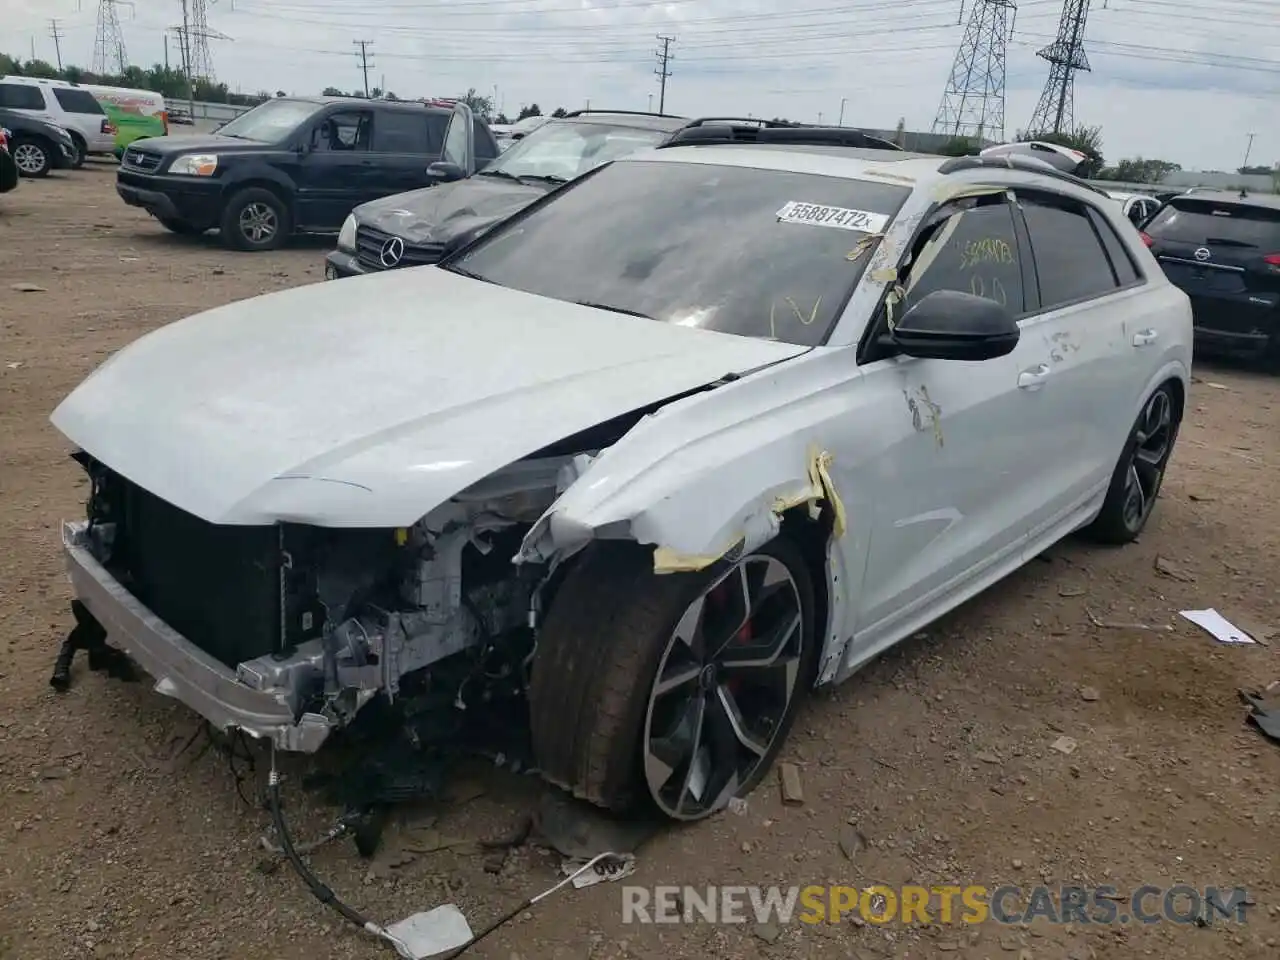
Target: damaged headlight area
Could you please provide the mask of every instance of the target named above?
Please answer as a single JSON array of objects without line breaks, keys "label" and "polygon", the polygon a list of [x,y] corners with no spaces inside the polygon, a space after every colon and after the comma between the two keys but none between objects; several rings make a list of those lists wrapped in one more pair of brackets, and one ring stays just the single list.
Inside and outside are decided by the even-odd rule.
[{"label": "damaged headlight area", "polygon": [[[155,622],[149,640],[111,620],[117,606],[104,599],[95,612],[135,655],[158,637],[169,644],[159,656],[172,664],[173,633],[198,661],[180,680],[202,686],[196,697],[185,696],[141,655],[141,664],[156,676],[158,690],[178,696],[219,726],[235,725],[288,749],[315,750],[330,731],[344,727],[380,692],[395,700],[403,685],[449,657],[469,656],[486,677],[501,668],[522,685],[533,653],[535,616],[548,578],[546,565],[512,563],[525,534],[553,501],[574,458],[560,457],[518,462],[457,494],[408,529],[333,529],[286,523],[260,526],[215,525],[169,504],[83,454],[76,455],[92,479],[87,523],[76,527],[68,547],[91,555],[100,580]],[[233,710],[206,710],[201,703],[243,701],[248,690],[275,710],[276,720],[257,726]],[[280,735],[285,706],[292,723],[319,736]],[[488,662],[501,650],[500,667]]]}]

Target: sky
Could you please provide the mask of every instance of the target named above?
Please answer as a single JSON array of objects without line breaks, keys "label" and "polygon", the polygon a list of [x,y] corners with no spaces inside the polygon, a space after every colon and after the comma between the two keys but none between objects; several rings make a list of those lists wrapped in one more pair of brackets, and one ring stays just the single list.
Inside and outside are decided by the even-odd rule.
[{"label": "sky", "polygon": [[[680,115],[749,115],[829,122],[874,128],[931,129],[973,6],[979,0],[807,0],[206,0],[208,26],[228,39],[209,40],[216,78],[244,92],[316,93],[328,85],[350,90],[364,86],[356,40],[370,41],[370,83],[405,97],[457,95],[473,87],[511,115],[523,105],[655,110],[660,100],[656,53],[659,35],[674,37],[664,108]],[[1136,156],[1171,160],[1190,170],[1236,169],[1248,153],[1250,165],[1280,163],[1280,0],[1092,0],[1084,41],[1092,71],[1076,74],[1075,122],[1102,127],[1103,152],[1109,163]],[[0,51],[55,61],[50,18],[56,18],[63,62],[91,67],[99,0],[0,0]],[[1018,0],[1007,50],[1006,138],[1028,124],[1048,76],[1049,64],[1035,55],[1057,35],[1063,0]],[[146,66],[165,60],[165,30],[182,22],[182,0],[117,0],[129,63]],[[177,43],[170,37],[170,58],[177,65]]]}]

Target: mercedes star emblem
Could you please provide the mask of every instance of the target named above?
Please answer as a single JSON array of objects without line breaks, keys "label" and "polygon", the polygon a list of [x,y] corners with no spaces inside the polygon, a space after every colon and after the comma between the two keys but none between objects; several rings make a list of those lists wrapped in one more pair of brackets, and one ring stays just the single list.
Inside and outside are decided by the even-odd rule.
[{"label": "mercedes star emblem", "polygon": [[1210,259],[1211,253],[1209,249],[1205,247],[1202,247],[1195,250],[1194,255],[1195,259],[1202,262]]},{"label": "mercedes star emblem", "polygon": [[380,262],[384,268],[392,268],[399,264],[404,252],[404,241],[398,237],[391,237],[382,245],[379,256]]}]

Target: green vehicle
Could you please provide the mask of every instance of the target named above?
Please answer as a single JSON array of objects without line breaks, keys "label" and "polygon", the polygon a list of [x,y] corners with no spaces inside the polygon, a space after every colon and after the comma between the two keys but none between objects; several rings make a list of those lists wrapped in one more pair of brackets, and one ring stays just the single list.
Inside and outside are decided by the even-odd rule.
[{"label": "green vehicle", "polygon": [[167,110],[163,96],[153,91],[111,87],[93,84],[81,84],[102,106],[109,120],[116,128],[114,151],[118,159],[128,145],[136,140],[167,135],[169,126]]}]

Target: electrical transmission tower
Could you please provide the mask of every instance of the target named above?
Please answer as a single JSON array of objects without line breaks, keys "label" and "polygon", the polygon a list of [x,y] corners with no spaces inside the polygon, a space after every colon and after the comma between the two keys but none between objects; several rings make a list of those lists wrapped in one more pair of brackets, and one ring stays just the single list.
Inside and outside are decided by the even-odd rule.
[{"label": "electrical transmission tower", "polygon": [[117,7],[117,0],[99,0],[94,47],[91,70],[98,75],[122,75],[128,64],[127,55]]},{"label": "electrical transmission tower", "polygon": [[1056,39],[1052,44],[1038,51],[1036,55],[1050,63],[1050,72],[1029,127],[1030,132],[1039,134],[1069,132],[1074,126],[1074,76],[1077,71],[1091,71],[1083,44],[1090,0],[1065,0]]},{"label": "electrical transmission tower", "polygon": [[216,79],[208,40],[228,40],[232,38],[220,32],[209,28],[207,20],[208,0],[182,0],[183,23],[172,30],[178,36],[185,72],[190,82],[202,81],[211,83]]},{"label": "electrical transmission tower", "polygon": [[933,126],[934,133],[983,141],[988,138],[1004,140],[1007,47],[1017,9],[1013,0],[975,0]]},{"label": "electrical transmission tower", "polygon": [[658,66],[654,74],[659,77],[660,82],[659,105],[659,113],[665,113],[665,92],[667,79],[671,76],[670,65],[673,56],[670,52],[670,45],[676,40],[674,36],[659,35],[657,39],[663,45],[660,50],[654,51],[658,61]]}]

